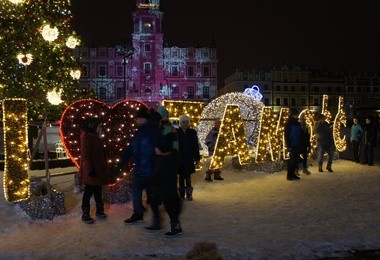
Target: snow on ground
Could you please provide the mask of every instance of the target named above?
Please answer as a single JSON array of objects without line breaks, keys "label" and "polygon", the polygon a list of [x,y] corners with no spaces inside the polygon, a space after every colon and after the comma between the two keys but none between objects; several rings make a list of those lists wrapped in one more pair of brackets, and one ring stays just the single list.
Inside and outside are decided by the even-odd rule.
[{"label": "snow on ground", "polygon": [[150,210],[146,215],[144,224],[124,225],[123,220],[132,214],[132,203],[105,206],[108,220],[98,221],[93,225],[88,225],[81,222],[81,193],[74,193],[74,175],[52,177],[52,182],[57,189],[65,193],[67,215],[57,216],[52,220],[33,220],[16,205],[5,201],[2,186],[0,192],[0,259],[147,259],[151,258],[168,259],[181,259],[197,243],[202,241],[215,242],[223,259],[315,259],[331,256],[337,256],[351,250],[380,249],[380,166],[368,166],[341,159],[333,162],[334,173],[317,173],[315,166],[310,168],[312,175],[301,175],[301,181],[286,181],[285,171],[272,174],[252,171],[238,171],[233,169],[228,157],[222,174],[226,181],[207,183],[203,181],[203,174],[199,172],[193,175],[194,187],[194,201],[184,201],[184,209],[180,218],[184,232],[182,236],[167,239],[164,234],[169,228],[168,216],[163,212],[164,231],[156,233],[149,233],[142,228],[151,222]]}]

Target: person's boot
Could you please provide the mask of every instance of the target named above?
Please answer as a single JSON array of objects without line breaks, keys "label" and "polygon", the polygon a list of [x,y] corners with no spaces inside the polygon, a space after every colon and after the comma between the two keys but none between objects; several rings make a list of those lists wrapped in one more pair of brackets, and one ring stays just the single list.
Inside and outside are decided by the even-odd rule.
[{"label": "person's boot", "polygon": [[177,236],[182,234],[182,230],[180,224],[181,223],[172,223],[171,226],[171,228],[169,232],[165,233],[165,236],[169,238]]},{"label": "person's boot", "polygon": [[212,170],[207,170],[206,173],[205,181],[210,182],[212,182],[211,176],[213,172]]},{"label": "person's boot", "polygon": [[309,175],[312,173],[306,168],[303,168],[303,173]]},{"label": "person's boot", "polygon": [[225,179],[220,176],[221,172],[220,170],[215,170],[214,173],[214,180],[223,180]]},{"label": "person's boot", "polygon": [[93,224],[94,222],[94,221],[90,216],[90,207],[86,206],[82,206],[82,212],[83,212],[81,220],[85,223],[88,224]]},{"label": "person's boot", "polygon": [[181,199],[185,199],[185,187],[179,187],[178,189],[179,195]]},{"label": "person's boot", "polygon": [[96,217],[102,219],[108,218],[107,217],[107,216],[104,212],[104,205],[103,203],[100,203],[96,204]]},{"label": "person's boot", "polygon": [[151,231],[158,231],[162,229],[161,224],[161,219],[159,217],[155,217],[153,220],[152,225],[145,227],[146,230]]},{"label": "person's boot", "polygon": [[141,214],[133,213],[131,217],[125,220],[124,221],[125,224],[129,224],[138,223],[142,221],[143,221],[143,214]]},{"label": "person's boot", "polygon": [[193,187],[186,187],[186,198],[188,201],[192,201],[193,199],[192,195],[193,189]]},{"label": "person's boot", "polygon": [[332,167],[331,169],[331,165],[327,165],[326,170],[328,170],[328,172],[333,172]]},{"label": "person's boot", "polygon": [[323,172],[322,165],[323,164],[319,164],[318,166],[318,170],[319,172]]}]

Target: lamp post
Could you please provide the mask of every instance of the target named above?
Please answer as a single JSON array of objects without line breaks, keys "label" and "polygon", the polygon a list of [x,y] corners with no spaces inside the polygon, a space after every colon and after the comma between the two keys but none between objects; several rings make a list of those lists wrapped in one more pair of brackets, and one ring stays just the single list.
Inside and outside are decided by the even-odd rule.
[{"label": "lamp post", "polygon": [[128,58],[132,56],[134,52],[133,51],[133,47],[129,45],[126,43],[124,43],[121,47],[117,48],[117,54],[118,54],[123,57],[123,63],[122,61],[123,67],[123,96],[125,100],[127,91],[126,88],[127,88],[126,83],[126,67],[128,63]]}]

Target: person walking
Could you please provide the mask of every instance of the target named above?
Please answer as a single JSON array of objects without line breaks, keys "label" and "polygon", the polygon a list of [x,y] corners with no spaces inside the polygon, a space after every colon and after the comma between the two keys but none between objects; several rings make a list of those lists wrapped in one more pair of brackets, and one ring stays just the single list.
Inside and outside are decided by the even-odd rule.
[{"label": "person walking", "polygon": [[364,132],[363,129],[359,123],[357,116],[353,117],[353,124],[350,131],[350,140],[352,145],[354,161],[357,163],[361,162],[360,161],[360,145],[362,138]]},{"label": "person walking", "polygon": [[[170,220],[171,227],[169,232],[165,233],[165,237],[174,237],[182,234],[182,229],[179,220],[179,215],[181,208],[181,201],[178,194],[177,187],[177,178],[179,166],[179,152],[173,148],[173,142],[176,141],[176,137],[175,133],[168,133],[159,139],[155,149],[156,154],[158,158],[155,164],[154,173],[150,179],[150,181],[163,203]],[[151,226],[146,227],[147,230],[155,231],[161,229],[161,219],[159,215],[157,216],[153,216],[153,222]]]},{"label": "person walking", "polygon": [[311,174],[311,173],[308,169],[307,161],[308,159],[308,155],[310,151],[311,147],[310,136],[310,132],[307,126],[305,118],[301,118],[299,119],[301,128],[300,129],[300,149],[301,161],[304,175],[305,174]]},{"label": "person walking", "polygon": [[365,120],[366,126],[365,124],[364,141],[364,158],[365,156],[364,164],[369,164],[367,165],[372,166],[374,162],[374,147],[376,146],[377,138],[377,125],[376,125],[374,117],[370,116],[367,116]]},{"label": "person walking", "polygon": [[[221,123],[221,121],[219,120],[215,120],[212,128],[207,135],[205,141],[205,143],[208,149],[209,156],[213,156],[218,136]],[[208,168],[206,172],[205,181],[212,182],[212,180],[211,176],[214,175],[214,180],[223,180],[225,179],[220,176],[222,170],[218,169],[212,169]]]},{"label": "person walking", "polygon": [[323,157],[324,153],[327,153],[328,157],[327,165],[326,170],[327,168],[328,172],[333,172],[332,167],[333,158],[334,152],[334,143],[333,136],[332,127],[326,120],[325,114],[321,114],[319,120],[316,124],[315,129],[314,131],[316,136],[317,150],[317,154],[318,170],[319,172],[323,172],[323,167],[322,169],[323,161]]},{"label": "person walking", "polygon": [[298,167],[299,157],[300,153],[301,125],[298,119],[298,112],[296,109],[292,108],[288,119],[285,125],[284,131],[285,145],[289,152],[289,159],[287,163],[287,180],[291,181],[301,179],[296,175],[296,171]]},{"label": "person walking", "polygon": [[194,200],[192,195],[193,191],[191,176],[195,171],[195,165],[199,163],[200,157],[198,139],[197,133],[195,129],[190,128],[190,120],[188,116],[182,115],[179,119],[179,127],[177,133],[178,133],[179,149],[181,164],[179,172],[179,188],[178,188],[180,196],[183,200],[185,197],[185,191],[186,193],[186,200]]},{"label": "person walking", "polygon": [[94,221],[90,215],[90,200],[93,195],[96,203],[96,217],[104,220],[107,216],[104,212],[104,205],[102,195],[102,185],[108,184],[108,168],[106,155],[102,141],[99,136],[101,131],[101,123],[99,119],[95,118],[85,119],[81,127],[80,142],[80,160],[79,177],[83,185],[85,185],[82,200],[82,212],[83,212],[81,220],[85,223],[90,224],[94,223]]},{"label": "person walking", "polygon": [[141,106],[135,115],[137,130],[131,140],[130,144],[121,156],[121,164],[123,165],[128,163],[132,158],[134,163],[132,185],[132,194],[133,212],[132,216],[124,221],[127,224],[131,224],[143,220],[143,214],[144,208],[142,202],[142,198],[143,190],[146,190],[147,196],[147,200],[151,201],[154,197],[154,191],[148,184],[149,178],[153,175],[154,169],[154,164],[156,160],[156,156],[154,148],[161,135],[160,131],[157,126],[150,122],[150,114],[147,108]]},{"label": "person walking", "polygon": [[163,106],[159,106],[157,110],[157,111],[162,117],[160,124],[160,128],[162,135],[165,135],[169,133],[174,133],[175,139],[173,142],[173,148],[177,150],[178,152],[178,139],[177,130],[172,124],[169,119],[169,117],[170,115],[168,110]]}]

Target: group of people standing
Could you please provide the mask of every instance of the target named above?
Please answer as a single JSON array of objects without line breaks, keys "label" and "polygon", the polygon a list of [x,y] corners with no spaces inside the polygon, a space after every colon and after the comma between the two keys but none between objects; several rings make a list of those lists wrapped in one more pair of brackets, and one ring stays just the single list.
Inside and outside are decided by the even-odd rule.
[{"label": "group of people standing", "polygon": [[[307,126],[304,118],[298,118],[299,115],[297,110],[292,108],[284,130],[285,145],[289,153],[289,158],[287,166],[287,180],[291,181],[300,179],[298,172],[298,165],[302,160],[303,173],[310,174],[307,168],[307,156],[311,149],[310,136],[310,132]],[[352,145],[354,161],[358,163],[360,162],[361,147],[363,147],[364,157],[362,164],[373,165],[374,153],[374,147],[376,146],[377,136],[377,126],[373,117],[369,115],[366,119],[364,130],[360,124],[357,117],[353,117],[353,123],[350,134],[350,140]],[[335,149],[335,145],[333,135],[333,128],[332,124],[328,123],[324,114],[320,114],[319,119],[313,129],[316,139],[317,148],[316,149],[317,156],[318,172],[323,172],[323,158],[324,154],[327,154],[327,161],[326,170],[329,172],[333,172],[332,166]]]},{"label": "group of people standing", "polygon": [[[135,114],[137,129],[132,138],[129,145],[121,155],[120,166],[127,164],[132,160],[134,164],[132,179],[132,194],[133,214],[125,220],[125,224],[131,224],[139,222],[143,219],[145,208],[143,204],[143,193],[145,189],[148,202],[152,211],[153,220],[151,225],[144,228],[151,231],[161,230],[161,218],[159,212],[159,207],[162,203],[170,219],[171,229],[164,234],[168,237],[172,237],[182,234],[182,230],[179,220],[179,216],[181,209],[181,199],[192,200],[193,187],[191,181],[191,176],[195,171],[195,167],[200,161],[198,138],[196,131],[190,127],[190,118],[186,115],[182,115],[179,119],[179,128],[177,129],[170,123],[168,110],[161,106],[156,110],[140,107]],[[80,171],[80,177],[85,187],[82,202],[82,221],[89,224],[94,222],[90,215],[90,197],[94,195],[96,206],[96,217],[103,219],[107,217],[104,211],[102,196],[102,185],[107,185],[108,168],[103,144],[100,138],[101,124],[100,120],[96,118],[88,118],[83,123],[80,140],[81,146]]]}]

